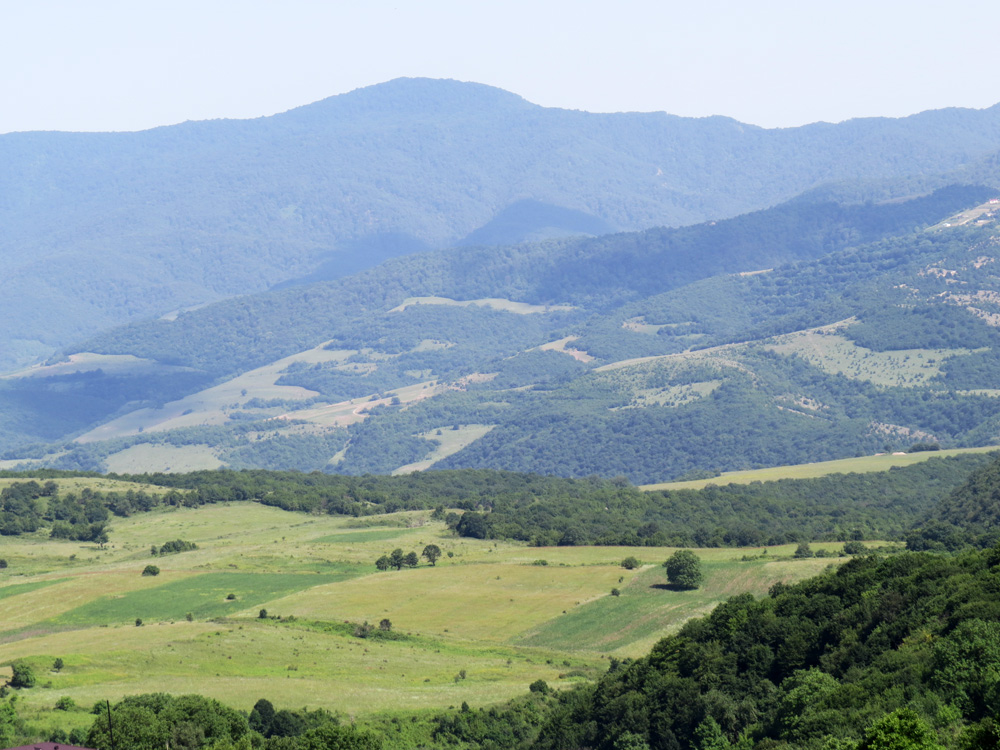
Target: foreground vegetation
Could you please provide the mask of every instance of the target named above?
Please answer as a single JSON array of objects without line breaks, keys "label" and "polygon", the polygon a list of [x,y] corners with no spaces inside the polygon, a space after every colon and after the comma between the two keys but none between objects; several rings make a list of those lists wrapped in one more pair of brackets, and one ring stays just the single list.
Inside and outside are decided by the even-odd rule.
[{"label": "foreground vegetation", "polygon": [[[263,747],[269,750],[435,746],[518,748],[830,747],[869,750],[905,735],[922,747],[992,747],[1000,658],[994,654],[1000,612],[994,602],[1000,547],[972,552],[968,545],[996,544],[999,460],[977,455],[933,460],[879,474],[838,476],[733,487],[749,508],[780,519],[780,504],[830,493],[887,497],[879,513],[897,513],[893,493],[945,494],[907,535],[907,546],[941,553],[902,552],[899,541],[870,554],[871,543],[805,540],[778,547],[684,549],[661,546],[542,546],[456,533],[471,519],[503,518],[503,501],[486,490],[540,485],[578,492],[584,509],[592,491],[606,503],[670,498],[617,483],[578,483],[519,475],[455,474],[451,492],[479,499],[478,510],[425,509],[388,511],[396,500],[415,503],[447,474],[361,480],[244,473],[118,479],[51,473],[27,483],[24,476],[6,476],[0,498],[36,512],[39,528],[6,535],[0,576],[5,618],[0,630],[0,660],[17,692],[0,703],[0,739],[51,739],[109,749],[108,700],[115,731],[135,748]],[[47,519],[53,509],[89,513],[127,508],[109,518],[108,539],[87,541],[54,531],[79,524]],[[718,513],[720,487],[688,491],[710,512]],[[527,510],[560,505],[542,492]],[[567,534],[579,520],[569,516],[560,529]]]}]

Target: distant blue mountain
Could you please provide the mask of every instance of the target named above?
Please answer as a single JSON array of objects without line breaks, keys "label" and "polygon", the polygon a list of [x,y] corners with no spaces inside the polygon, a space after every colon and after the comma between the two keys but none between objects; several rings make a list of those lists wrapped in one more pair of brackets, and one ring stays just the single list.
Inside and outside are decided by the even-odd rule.
[{"label": "distant blue mountain", "polygon": [[898,120],[870,119],[771,131],[720,117],[693,119],[658,113],[596,114],[539,107],[511,93],[478,84],[422,79],[400,79],[328,99],[275,116],[253,120],[192,122],[135,133],[16,133],[0,136],[0,271],[4,282],[0,303],[0,372],[110,326],[295,280],[328,279],[371,266],[393,255],[465,242],[510,242],[549,236],[689,224],[764,208],[831,181],[884,180],[957,170],[1000,149],[1000,109],[933,111]]}]

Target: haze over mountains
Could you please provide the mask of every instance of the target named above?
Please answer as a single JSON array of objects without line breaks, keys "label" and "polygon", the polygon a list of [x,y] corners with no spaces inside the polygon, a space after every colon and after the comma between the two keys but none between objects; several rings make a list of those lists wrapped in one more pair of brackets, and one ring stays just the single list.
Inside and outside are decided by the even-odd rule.
[{"label": "haze over mountains", "polygon": [[[29,133],[0,136],[0,216],[8,228],[0,242],[5,272],[0,364],[7,369],[62,349],[49,365],[0,380],[3,463],[109,470],[174,469],[229,465],[361,473],[468,467],[505,468],[577,476],[622,474],[634,481],[859,454],[928,440],[950,445],[989,444],[1000,434],[995,346],[1000,290],[994,259],[1000,106],[768,131],[719,117],[696,120],[657,114],[599,115],[538,107],[497,88],[446,81],[402,79],[259,120],[193,123],[130,134]],[[181,313],[176,310],[246,293],[256,293]]]},{"label": "haze over mountains", "polygon": [[0,369],[10,369],[110,326],[299,279],[320,280],[367,268],[388,257],[465,242],[507,243],[550,236],[689,224],[763,208],[833,181],[880,181],[956,170],[1000,149],[1000,109],[932,111],[900,120],[874,119],[769,131],[724,118],[690,119],[659,113],[605,115],[543,108],[496,88],[452,81],[400,79],[258,120],[194,122],[132,134],[17,133],[0,136],[0,214],[4,291],[0,303],[5,329],[0,335]]}]

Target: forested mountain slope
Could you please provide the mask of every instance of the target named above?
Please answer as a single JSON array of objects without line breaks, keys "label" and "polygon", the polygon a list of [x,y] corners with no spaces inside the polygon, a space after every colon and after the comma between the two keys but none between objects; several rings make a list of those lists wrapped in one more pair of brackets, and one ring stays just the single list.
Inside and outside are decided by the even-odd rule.
[{"label": "forested mountain slope", "polygon": [[898,120],[870,119],[769,131],[724,118],[686,119],[661,113],[608,115],[542,108],[496,88],[450,81],[400,79],[257,120],[193,122],[136,133],[17,133],[0,136],[0,263],[5,281],[0,313],[7,326],[0,336],[0,368],[6,369],[113,325],[298,279],[330,278],[371,266],[384,258],[463,240],[494,242],[584,232],[685,224],[764,208],[828,181],[891,178],[953,170],[1000,149],[1000,110],[941,110]]},{"label": "forested mountain slope", "polygon": [[[0,382],[0,401],[9,418],[7,466],[27,460],[63,467],[125,471],[240,466],[383,473],[431,468],[498,468],[573,476],[623,475],[636,482],[660,481],[689,474],[821,460],[903,448],[922,441],[958,446],[991,444],[1000,433],[1000,399],[996,398],[999,281],[992,192],[982,188],[950,188],[918,200],[880,205],[795,204],[695,227],[499,248],[464,248],[391,261],[354,277],[227,301],[176,317],[121,328],[75,348],[73,360]],[[70,445],[60,442],[73,433],[95,426]],[[12,447],[32,438],[47,445]]]}]

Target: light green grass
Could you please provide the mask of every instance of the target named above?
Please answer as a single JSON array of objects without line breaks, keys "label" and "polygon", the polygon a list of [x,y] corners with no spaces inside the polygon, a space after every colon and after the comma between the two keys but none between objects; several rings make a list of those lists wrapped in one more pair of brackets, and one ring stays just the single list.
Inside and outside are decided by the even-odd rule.
[{"label": "light green grass", "polygon": [[417,435],[437,444],[433,451],[423,460],[402,466],[393,471],[394,475],[404,474],[428,469],[436,463],[458,452],[490,432],[496,425],[469,424],[460,426],[456,431],[451,424]]},{"label": "light green grass", "polygon": [[[116,492],[122,495],[130,490],[137,492],[141,491],[153,495],[163,495],[170,491],[170,488],[138,482],[123,481],[106,477],[71,477],[50,479],[32,478],[28,476],[14,478],[0,478],[0,489],[16,483],[35,481],[39,484],[44,484],[49,481],[54,481],[60,494],[73,493],[78,495],[85,489],[101,493]],[[6,538],[5,542],[12,541]]]},{"label": "light green grass", "polygon": [[105,460],[107,471],[115,473],[153,472],[187,472],[216,469],[225,465],[208,445],[189,445],[185,446],[161,445],[144,443],[132,446],[109,456]]},{"label": "light green grass", "polygon": [[[624,575],[624,581],[613,586],[621,591],[618,597],[610,595],[610,587],[601,597],[531,630],[513,641],[519,644],[558,649],[579,649],[610,653],[620,656],[637,657],[646,653],[657,640],[676,631],[686,620],[706,613],[730,596],[745,592],[762,595],[776,582],[794,582],[817,574],[831,562],[829,558],[817,559],[769,561],[762,559],[744,562],[734,558],[722,561],[714,554],[702,565],[706,580],[698,590],[680,591],[667,588],[665,574],[661,565],[646,566],[637,576]],[[706,550],[699,550],[695,553],[704,558]]]},{"label": "light green grass", "polygon": [[[743,550],[699,550],[710,576],[706,588],[683,607],[670,604],[676,592],[649,589],[662,570],[624,572],[620,560],[632,554],[657,567],[673,550],[619,547],[529,547],[524,544],[457,538],[425,510],[361,519],[292,513],[251,503],[160,510],[114,521],[108,549],[34,536],[5,539],[4,557],[9,560],[0,639],[0,668],[23,657],[53,686],[21,693],[27,711],[49,711],[59,695],[68,695],[85,707],[100,699],[150,691],[199,692],[247,711],[262,696],[281,706],[320,706],[354,715],[492,704],[523,693],[534,679],[564,686],[559,674],[578,669],[596,675],[610,654],[639,655],[661,635],[730,594],[765,591],[770,582],[800,577],[821,564],[814,561],[738,563]],[[446,552],[435,567],[423,563],[414,570],[377,572],[373,561],[395,547],[418,552],[431,542]],[[343,621],[376,623],[386,617],[405,640],[384,642],[356,638],[344,629]],[[152,558],[148,548],[179,538],[198,544],[198,550]],[[159,577],[139,575],[148,562],[161,567]],[[608,593],[614,585],[623,588],[623,596],[610,603]],[[62,673],[50,672],[55,657],[66,661]],[[284,622],[257,617],[261,608]],[[791,555],[789,546],[770,554]],[[468,679],[454,678],[464,668]]]},{"label": "light green grass", "polygon": [[951,449],[936,451],[926,451],[901,455],[883,454],[796,465],[775,467],[735,472],[724,472],[720,476],[708,479],[643,485],[639,488],[647,491],[677,489],[700,489],[708,485],[747,484],[757,481],[774,481],[782,479],[802,479],[815,478],[840,473],[865,473],[886,471],[894,467],[908,466],[934,458],[958,455],[966,453],[987,453],[1000,450],[1000,446],[986,446],[984,447]]},{"label": "light green grass", "polygon": [[6,375],[0,376],[0,379],[14,379],[63,376],[81,373],[100,371],[106,374],[118,376],[160,375],[178,372],[192,372],[193,368],[163,364],[153,360],[141,358],[131,355],[113,355],[89,353],[78,353],[69,356],[65,361],[47,365],[37,365]]},{"label": "light green grass", "polygon": [[466,307],[475,305],[518,314],[530,314],[571,311],[576,308],[569,305],[537,305],[500,298],[487,298],[461,301],[443,297],[434,296],[409,297],[400,304],[388,312],[400,312],[411,306],[418,305],[433,305]]},{"label": "light green grass", "polygon": [[925,384],[940,373],[940,364],[949,358],[969,354],[971,350],[963,349],[947,350],[919,349],[877,352],[858,346],[852,341],[830,329],[816,329],[790,334],[777,338],[775,343],[767,348],[784,355],[796,354],[828,373],[844,375],[849,378],[886,386],[916,386]]},{"label": "light green grass", "polygon": [[[58,654],[67,665],[59,674],[45,674],[51,689],[22,692],[22,699],[30,704],[52,705],[59,695],[67,695],[85,707],[97,700],[156,690],[177,694],[197,692],[247,711],[263,696],[282,707],[320,707],[347,713],[350,717],[392,711],[445,708],[467,702],[474,706],[493,703],[526,693],[529,683],[541,678],[558,687],[564,654],[543,650],[495,646],[488,649],[473,643],[416,637],[400,641],[373,641],[319,630],[306,623],[279,624],[272,621],[250,620],[243,622],[161,624],[104,628],[48,635],[31,644],[25,641],[0,646],[4,659],[23,658],[39,672],[48,669]],[[600,669],[598,658],[569,656],[575,668]],[[467,678],[455,680],[463,668]]]},{"label": "light green grass", "polygon": [[407,533],[407,529],[399,528],[391,529],[375,529],[356,531],[346,531],[328,535],[312,540],[313,542],[330,544],[341,543],[358,543],[380,541],[384,541],[396,539]]},{"label": "light green grass", "polygon": [[161,431],[201,425],[218,425],[228,421],[227,409],[240,406],[252,398],[273,399],[305,399],[318,395],[313,391],[295,386],[276,385],[282,371],[295,362],[314,363],[345,360],[353,351],[327,349],[320,345],[243,374],[226,382],[190,395],[156,409],[146,408],[129,413],[96,428],[78,438],[79,443],[135,435],[142,431]]},{"label": "light green grass", "polygon": [[541,345],[537,348],[542,351],[555,351],[564,353],[580,361],[585,363],[593,361],[596,358],[582,350],[567,346],[571,343],[579,339],[579,336],[573,336],[571,335],[558,340]]}]

